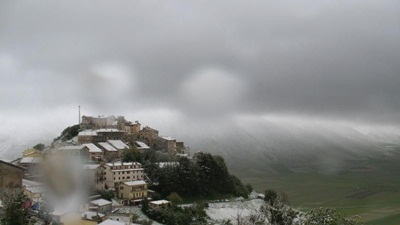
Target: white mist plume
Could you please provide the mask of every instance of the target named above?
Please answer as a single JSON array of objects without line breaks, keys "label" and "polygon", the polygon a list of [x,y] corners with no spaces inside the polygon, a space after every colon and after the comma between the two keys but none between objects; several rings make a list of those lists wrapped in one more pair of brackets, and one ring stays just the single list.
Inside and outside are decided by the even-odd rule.
[{"label": "white mist plume", "polygon": [[49,191],[48,196],[50,203],[56,211],[67,212],[75,212],[79,211],[81,205],[86,202],[88,194],[86,190],[88,189],[85,185],[82,163],[78,156],[74,157],[56,153],[47,157],[42,166],[44,181]]}]

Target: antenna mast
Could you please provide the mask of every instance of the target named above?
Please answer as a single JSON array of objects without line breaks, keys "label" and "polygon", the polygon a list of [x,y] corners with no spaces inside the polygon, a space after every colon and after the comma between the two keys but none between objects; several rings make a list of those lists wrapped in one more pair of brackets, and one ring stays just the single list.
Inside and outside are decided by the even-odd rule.
[{"label": "antenna mast", "polygon": [[78,106],[79,118],[78,119],[80,125],[81,123],[81,118],[80,113],[81,115],[80,110],[80,105]]}]

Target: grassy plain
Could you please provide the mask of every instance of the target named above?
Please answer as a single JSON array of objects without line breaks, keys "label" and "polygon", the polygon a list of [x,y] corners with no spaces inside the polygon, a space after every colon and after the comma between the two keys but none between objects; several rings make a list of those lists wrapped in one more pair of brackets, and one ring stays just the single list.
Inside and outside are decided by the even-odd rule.
[{"label": "grassy plain", "polygon": [[[282,164],[276,169],[276,165],[272,167],[274,172],[269,172],[253,170],[232,170],[232,173],[238,176],[243,182],[252,184],[255,190],[261,193],[266,189],[273,189],[287,194],[292,205],[300,210],[305,211],[317,207],[330,207],[335,208],[340,212],[349,215],[360,215],[366,223],[370,225],[381,225],[400,224],[400,145],[385,145],[384,150],[359,158],[347,161],[343,165],[341,170],[331,174],[322,174],[312,168],[312,162],[300,165],[286,165]],[[306,170],[298,170],[298,168],[306,168]]]},{"label": "grassy plain", "polygon": [[369,224],[381,225],[396,224],[400,224],[400,180],[399,167],[398,163],[390,163],[378,161],[373,163],[378,164],[384,163],[378,169],[366,172],[345,171],[335,175],[330,175],[314,173],[299,173],[291,172],[269,173],[252,170],[232,170],[232,173],[236,175],[245,183],[250,183],[256,191],[261,193],[266,189],[273,189],[287,194],[292,205],[300,210],[305,211],[317,207],[332,207],[345,214],[350,215],[359,215]]}]

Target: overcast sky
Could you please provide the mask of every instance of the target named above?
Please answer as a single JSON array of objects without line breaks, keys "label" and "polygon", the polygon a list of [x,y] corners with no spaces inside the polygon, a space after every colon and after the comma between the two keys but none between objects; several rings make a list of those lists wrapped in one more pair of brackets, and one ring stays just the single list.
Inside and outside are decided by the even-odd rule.
[{"label": "overcast sky", "polygon": [[248,115],[257,116],[274,115],[348,121],[359,123],[398,125],[400,121],[400,1],[376,1],[365,0],[355,1],[149,1],[103,0],[83,1],[33,1],[1,0],[0,8],[0,122],[19,126],[31,121],[47,121],[50,115],[69,124],[77,121],[77,106],[82,105],[82,114],[91,115],[126,114],[132,120],[139,118],[168,119],[182,117],[201,120],[216,121],[234,115]]}]

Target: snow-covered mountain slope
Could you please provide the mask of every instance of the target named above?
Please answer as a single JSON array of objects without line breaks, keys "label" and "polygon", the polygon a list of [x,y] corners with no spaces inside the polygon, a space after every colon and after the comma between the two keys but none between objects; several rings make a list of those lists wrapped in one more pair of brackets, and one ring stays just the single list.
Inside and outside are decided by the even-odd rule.
[{"label": "snow-covered mountain slope", "polygon": [[342,171],[350,167],[352,162],[365,160],[371,157],[384,157],[386,149],[386,144],[379,139],[359,131],[350,126],[331,124],[289,122],[262,120],[248,120],[241,123],[233,124],[229,127],[210,129],[203,127],[198,127],[196,136],[188,133],[182,134],[182,139],[186,141],[190,146],[193,152],[200,150],[208,151],[213,153],[222,155],[226,160],[230,168],[239,169],[249,169],[276,172],[311,172],[334,173]]}]

